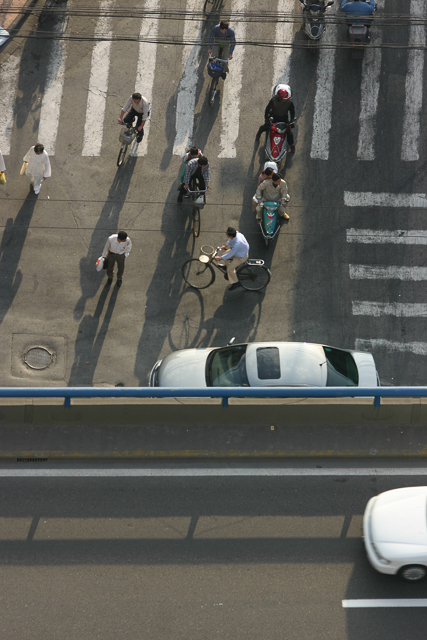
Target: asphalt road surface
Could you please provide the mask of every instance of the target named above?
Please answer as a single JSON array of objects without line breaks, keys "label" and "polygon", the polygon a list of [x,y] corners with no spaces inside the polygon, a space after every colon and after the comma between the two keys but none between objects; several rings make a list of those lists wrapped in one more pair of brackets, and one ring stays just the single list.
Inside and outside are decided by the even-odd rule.
[{"label": "asphalt road surface", "polygon": [[[304,465],[290,471],[298,475],[267,476],[277,468],[256,467],[259,477],[246,467],[246,477],[237,477],[231,466],[213,468],[226,475],[212,478],[212,470],[181,467],[152,469],[153,477],[131,476],[139,467],[103,467],[104,477],[86,477],[101,469],[60,469],[38,466],[33,477],[10,477],[1,467],[0,556],[1,567],[0,604],[3,637],[12,640],[80,639],[84,638],[176,640],[186,638],[261,639],[388,640],[424,639],[425,635],[425,610],[416,606],[401,609],[393,605],[399,599],[423,599],[426,595],[426,583],[410,584],[374,572],[366,559],[361,536],[361,517],[369,497],[395,487],[425,484],[425,477],[383,468],[381,476],[375,468],[343,469],[331,476],[327,462],[320,465],[309,462],[310,472],[320,474],[308,478]],[[389,599],[389,608],[343,608],[343,601]],[[14,466],[13,472],[26,473],[30,467]],[[51,473],[51,477],[36,477],[41,473]]]},{"label": "asphalt road surface", "polygon": [[[149,0],[132,8],[151,14],[130,13],[127,0],[87,1],[90,15],[72,13],[78,3],[69,0],[69,15],[38,28],[35,16],[28,17],[19,34],[0,51],[0,147],[6,160],[8,184],[0,192],[1,265],[0,345],[1,385],[145,385],[155,360],[178,348],[223,345],[234,335],[237,342],[260,340],[308,341],[373,351],[383,384],[424,384],[426,379],[425,302],[426,198],[424,88],[424,53],[407,45],[425,45],[424,27],[407,21],[399,25],[389,17],[395,12],[414,17],[420,9],[416,1],[388,2],[385,15],[380,1],[377,15],[389,19],[371,29],[373,46],[360,59],[344,48],[305,49],[298,2],[227,0],[221,10],[231,12],[238,42],[228,75],[212,108],[207,104],[206,38],[217,17],[201,15],[202,2]],[[290,216],[272,247],[265,248],[250,206],[264,158],[263,144],[253,142],[273,86],[280,80],[291,84],[298,118],[296,129],[297,153],[286,160],[285,177],[292,197],[287,210]],[[229,224],[237,226],[249,238],[251,257],[263,258],[272,271],[272,280],[265,292],[226,291],[222,277],[203,293],[185,287],[179,268],[205,244],[219,245]],[[212,178],[198,240],[191,237],[189,204],[176,204],[182,152],[190,140],[202,148],[210,161]],[[115,164],[119,148],[117,119],[122,105],[136,88],[151,101],[151,118],[139,150],[119,170]],[[105,288],[105,276],[94,269],[107,237],[121,227],[129,233],[134,245],[126,266],[123,288]],[[28,179],[18,176],[23,156],[39,137],[52,159],[52,177],[44,183],[38,199],[29,189]],[[51,365],[44,371],[30,370],[22,361],[28,347],[42,345],[55,353]],[[345,25],[330,22],[323,44],[345,43]],[[185,20],[152,14],[163,9],[189,12]],[[293,18],[289,21],[268,20],[267,11]],[[250,10],[264,16],[249,22],[241,17]],[[293,49],[273,44],[294,43]]]}]

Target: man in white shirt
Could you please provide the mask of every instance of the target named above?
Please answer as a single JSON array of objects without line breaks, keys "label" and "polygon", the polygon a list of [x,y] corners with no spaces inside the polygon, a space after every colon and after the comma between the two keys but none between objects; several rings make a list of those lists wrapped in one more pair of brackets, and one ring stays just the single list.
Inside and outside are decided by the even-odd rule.
[{"label": "man in white shirt", "polygon": [[221,247],[222,250],[229,249],[224,255],[215,257],[215,261],[226,260],[228,279],[231,284],[228,290],[233,290],[241,286],[236,274],[236,268],[248,259],[249,251],[249,244],[244,236],[233,227],[228,227],[226,234],[228,239],[227,243]]},{"label": "man in white shirt", "polygon": [[[119,117],[118,122],[132,125],[136,116],[137,120],[136,127],[138,131],[137,142],[141,142],[144,134],[144,130],[143,128],[150,112],[149,109],[149,101],[139,93],[136,92],[131,95],[126,103],[123,107]],[[126,112],[128,114],[123,118],[123,117]]]},{"label": "man in white shirt", "polygon": [[49,157],[42,144],[38,143],[30,148],[30,149],[23,159],[24,163],[27,165],[26,170],[26,174],[30,179],[31,184],[34,189],[34,194],[39,195],[42,183],[46,178],[51,177],[51,167]]},{"label": "man in white shirt", "polygon": [[122,282],[122,278],[124,270],[125,258],[128,257],[132,247],[132,243],[126,232],[120,231],[116,234],[114,234],[109,237],[105,245],[102,255],[107,261],[107,277],[108,275],[107,286],[112,285],[114,265],[117,261],[118,268],[117,275],[117,286],[121,288]]}]

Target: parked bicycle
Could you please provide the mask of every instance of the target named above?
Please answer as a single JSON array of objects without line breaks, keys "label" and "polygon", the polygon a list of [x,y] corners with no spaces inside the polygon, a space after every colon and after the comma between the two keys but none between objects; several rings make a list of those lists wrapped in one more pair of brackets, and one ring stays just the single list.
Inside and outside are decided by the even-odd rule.
[{"label": "parked bicycle", "polygon": [[[183,264],[181,271],[185,282],[191,287],[197,289],[205,289],[214,283],[216,275],[214,270],[216,269],[225,276],[228,280],[226,263],[221,264],[214,260],[221,248],[221,247],[214,248],[207,245],[202,247],[200,258],[190,259]],[[265,265],[263,260],[257,259],[249,259],[236,268],[236,273],[238,280],[244,289],[254,291],[258,291],[264,289],[269,283],[271,276],[271,272]]]},{"label": "parked bicycle", "polygon": [[123,164],[127,151],[129,147],[135,139],[138,133],[137,128],[123,122],[119,124],[126,127],[126,130],[121,130],[119,136],[119,140],[121,144],[117,161],[117,166],[119,167]]}]

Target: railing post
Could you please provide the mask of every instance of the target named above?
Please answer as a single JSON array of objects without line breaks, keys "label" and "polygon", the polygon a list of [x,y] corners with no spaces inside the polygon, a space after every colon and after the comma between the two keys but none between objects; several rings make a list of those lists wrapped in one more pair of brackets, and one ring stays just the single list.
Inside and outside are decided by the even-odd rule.
[{"label": "railing post", "polygon": [[70,408],[71,403],[71,399],[70,396],[65,396],[64,399],[64,407],[66,408]]},{"label": "railing post", "polygon": [[381,396],[377,395],[375,396],[374,397],[374,407],[379,408],[381,405]]},{"label": "railing post", "polygon": [[227,397],[222,397],[222,407],[224,408],[228,408],[228,402],[229,398]]}]

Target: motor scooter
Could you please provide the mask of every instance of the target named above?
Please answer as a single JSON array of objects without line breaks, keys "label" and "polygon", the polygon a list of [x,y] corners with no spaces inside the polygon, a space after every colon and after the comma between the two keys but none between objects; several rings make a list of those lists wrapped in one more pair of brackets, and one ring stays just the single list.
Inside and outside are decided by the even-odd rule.
[{"label": "motor scooter", "polygon": [[[278,219],[278,210],[281,205],[281,202],[265,201],[262,204],[263,208],[261,220],[259,222],[262,235],[266,246],[268,246],[280,230],[280,226]],[[278,168],[276,163],[272,162],[266,162],[264,165],[264,170],[268,167],[272,168],[277,172]],[[255,195],[253,199],[257,205],[259,203]],[[289,196],[283,198],[287,201],[290,200]]]},{"label": "motor scooter", "polygon": [[347,34],[348,41],[356,47],[361,47],[370,43],[370,37],[369,30],[372,23],[372,16],[376,8],[374,0],[343,0],[341,7],[341,11],[346,14]]},{"label": "motor scooter", "polygon": [[317,3],[304,2],[306,0],[300,0],[303,7],[303,27],[304,31],[312,43],[318,43],[322,37],[326,28],[325,21],[325,14],[328,8],[334,4],[334,0],[330,0],[326,5],[325,0],[321,0]]},{"label": "motor scooter", "polygon": [[276,163],[279,171],[288,151],[287,142],[287,133],[296,120],[295,118],[290,124],[285,123],[275,122],[270,117],[270,131],[267,131],[267,137],[265,150],[266,158],[271,161]]}]

